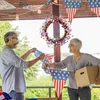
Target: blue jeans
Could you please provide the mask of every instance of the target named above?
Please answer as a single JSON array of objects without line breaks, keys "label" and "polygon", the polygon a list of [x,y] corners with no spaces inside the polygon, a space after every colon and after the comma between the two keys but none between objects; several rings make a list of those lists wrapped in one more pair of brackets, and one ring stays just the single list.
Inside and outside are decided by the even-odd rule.
[{"label": "blue jeans", "polygon": [[17,100],[24,100],[24,93],[14,91],[13,89],[9,94],[10,95],[12,99]]}]

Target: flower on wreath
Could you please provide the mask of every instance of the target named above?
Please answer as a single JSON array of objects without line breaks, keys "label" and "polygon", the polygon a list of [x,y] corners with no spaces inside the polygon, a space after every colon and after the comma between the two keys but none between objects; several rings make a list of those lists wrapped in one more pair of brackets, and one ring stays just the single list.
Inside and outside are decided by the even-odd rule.
[{"label": "flower on wreath", "polygon": [[[41,28],[40,34],[41,32],[41,37],[46,40],[46,42],[48,45],[57,44],[63,45],[64,44],[70,39],[71,33],[70,35],[71,29],[70,24],[68,20],[64,19],[61,17],[57,18],[59,17],[52,18],[51,16],[51,18],[47,18],[43,24]],[[48,36],[47,28],[51,25],[50,24],[54,23],[55,21],[59,23],[59,25],[60,23],[63,29],[64,27],[64,35],[63,36],[59,38],[60,37],[55,38],[52,38]]]}]

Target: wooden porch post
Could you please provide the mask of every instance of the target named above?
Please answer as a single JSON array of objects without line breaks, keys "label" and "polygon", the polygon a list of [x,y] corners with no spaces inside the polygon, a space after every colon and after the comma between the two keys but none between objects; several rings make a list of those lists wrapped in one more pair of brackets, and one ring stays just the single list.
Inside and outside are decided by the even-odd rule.
[{"label": "wooden porch post", "polygon": [[[59,62],[61,60],[60,51],[60,45],[59,44],[55,44],[54,47],[54,53],[55,57],[54,60],[55,62]],[[58,22],[57,24],[56,20],[53,24],[53,32],[54,38],[59,38],[60,36],[60,27]],[[52,5],[52,11],[53,9],[52,13],[53,11],[53,17],[56,17],[54,16],[59,17],[59,6],[57,5]],[[62,93],[59,98],[56,99],[58,100],[62,100]],[[57,1],[59,5],[59,0],[57,0]],[[57,93],[56,96],[57,98]]]}]

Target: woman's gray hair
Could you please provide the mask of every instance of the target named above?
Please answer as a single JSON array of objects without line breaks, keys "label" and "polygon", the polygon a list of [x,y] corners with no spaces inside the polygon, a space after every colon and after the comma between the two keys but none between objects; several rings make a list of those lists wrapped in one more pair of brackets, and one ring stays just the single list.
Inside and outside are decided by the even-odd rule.
[{"label": "woman's gray hair", "polygon": [[78,50],[80,50],[82,46],[82,41],[77,38],[74,38],[70,41],[76,44],[75,45],[80,49]]},{"label": "woman's gray hair", "polygon": [[4,40],[6,44],[9,40],[9,37],[15,34],[16,34],[18,33],[14,31],[11,31],[7,32],[4,36]]}]

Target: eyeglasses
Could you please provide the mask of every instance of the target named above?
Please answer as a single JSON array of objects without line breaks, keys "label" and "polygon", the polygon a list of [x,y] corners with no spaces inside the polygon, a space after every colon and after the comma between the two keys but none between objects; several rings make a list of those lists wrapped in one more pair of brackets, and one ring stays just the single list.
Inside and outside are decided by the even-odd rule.
[{"label": "eyeglasses", "polygon": [[70,47],[77,46],[73,44],[69,44],[68,47]]},{"label": "eyeglasses", "polygon": [[18,38],[16,37],[12,37],[12,39],[14,39],[18,40]]}]

